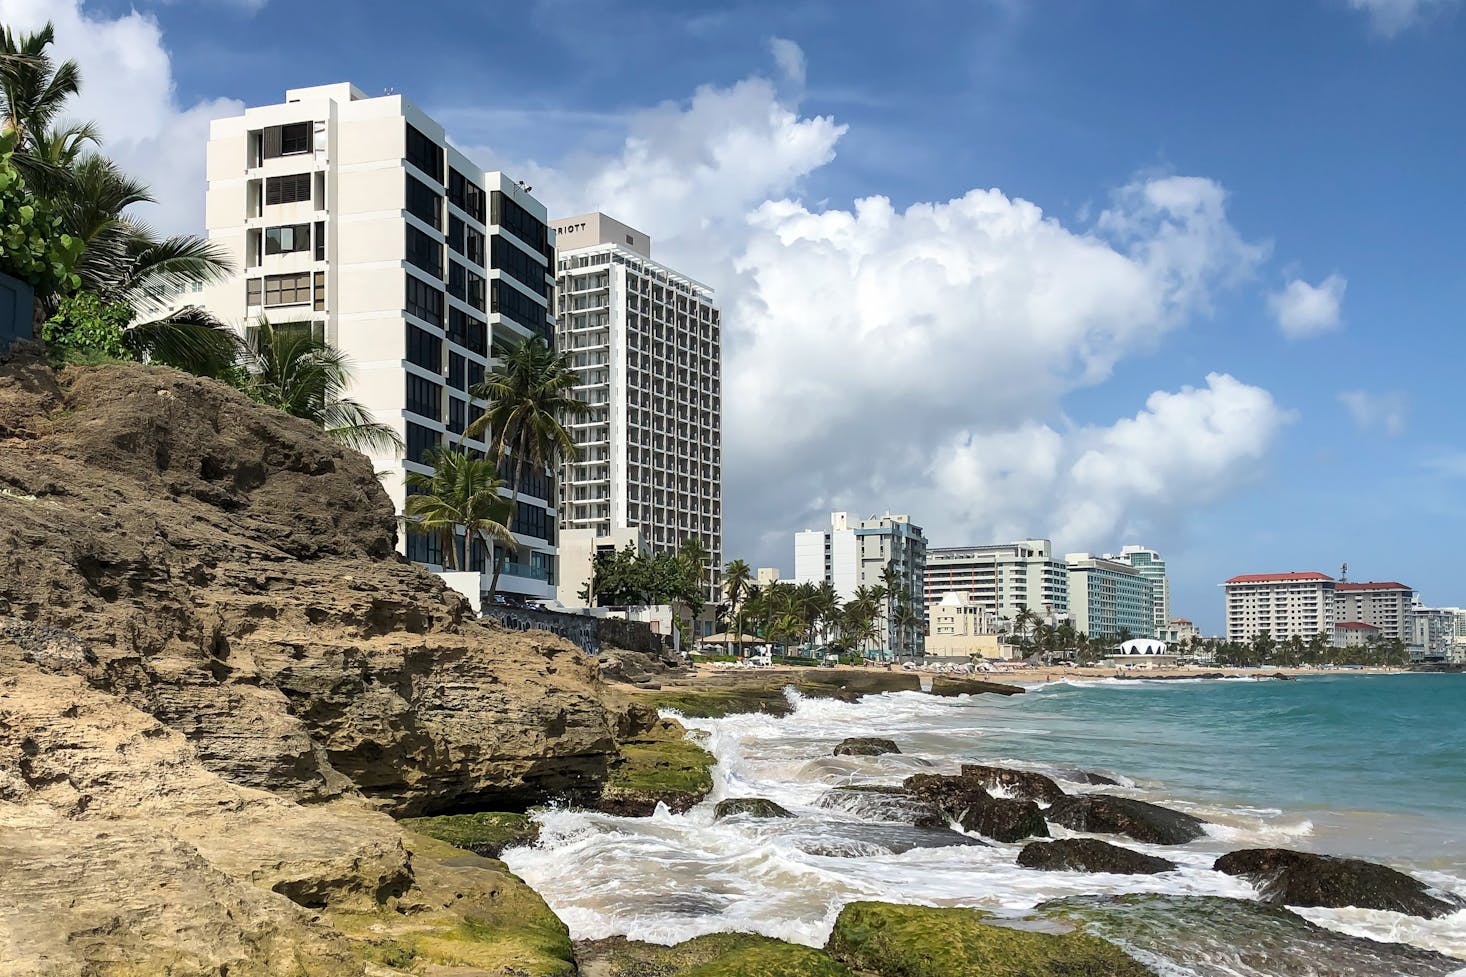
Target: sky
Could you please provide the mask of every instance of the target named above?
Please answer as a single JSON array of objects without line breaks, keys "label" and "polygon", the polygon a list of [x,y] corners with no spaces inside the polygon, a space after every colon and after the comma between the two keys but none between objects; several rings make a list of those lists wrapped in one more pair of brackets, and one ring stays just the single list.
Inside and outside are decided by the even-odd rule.
[{"label": "sky", "polygon": [[650,233],[655,257],[716,288],[724,317],[725,558],[792,569],[792,532],[825,524],[830,511],[909,513],[936,546],[1051,537],[1057,552],[1115,552],[1131,542],[1160,550],[1170,566],[1173,611],[1214,634],[1223,627],[1220,582],[1236,573],[1305,570],[1408,582],[1432,605],[1466,605],[1458,551],[1465,536],[1466,182],[1466,0],[986,0],[667,2],[536,0],[404,4],[377,0],[0,0],[0,21],[22,28],[53,19],[61,52],[79,59],[85,87],[75,113],[100,121],[109,153],[153,185],[160,202],[146,216],[166,230],[202,231],[207,120],[282,100],[285,88],[350,80],[372,95],[392,89],[434,116],[475,160],[531,183],[554,217],[601,209]]}]

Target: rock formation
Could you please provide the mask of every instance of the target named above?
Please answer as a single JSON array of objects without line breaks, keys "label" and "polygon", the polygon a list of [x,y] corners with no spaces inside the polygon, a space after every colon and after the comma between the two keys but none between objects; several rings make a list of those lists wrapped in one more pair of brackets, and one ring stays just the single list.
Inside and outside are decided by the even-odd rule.
[{"label": "rock formation", "polygon": [[1055,801],[1044,813],[1048,820],[1077,831],[1100,833],[1123,834],[1142,842],[1154,844],[1183,844],[1203,836],[1205,822],[1191,815],[1130,798],[1101,794],[1068,795]]},{"label": "rock formation", "polygon": [[900,750],[894,741],[886,738],[866,737],[852,737],[842,740],[835,748],[832,755],[839,756],[875,756],[889,754],[900,754]]},{"label": "rock formation", "polygon": [[1076,838],[1027,844],[1017,855],[1017,864],[1024,867],[1050,871],[1098,872],[1116,874],[1156,874],[1177,869],[1174,862],[1095,839]]},{"label": "rock formation", "polygon": [[1218,858],[1214,865],[1216,871],[1246,879],[1258,887],[1262,900],[1274,905],[1309,907],[1353,907],[1391,911],[1429,918],[1451,914],[1466,907],[1466,902],[1451,894],[1433,892],[1419,880],[1391,868],[1362,860],[1279,849],[1250,849],[1231,852]]},{"label": "rock formation", "polygon": [[1002,790],[1015,797],[1050,804],[1064,795],[1064,791],[1051,778],[1035,772],[983,765],[963,764],[961,768],[961,777],[974,780],[990,790]]}]

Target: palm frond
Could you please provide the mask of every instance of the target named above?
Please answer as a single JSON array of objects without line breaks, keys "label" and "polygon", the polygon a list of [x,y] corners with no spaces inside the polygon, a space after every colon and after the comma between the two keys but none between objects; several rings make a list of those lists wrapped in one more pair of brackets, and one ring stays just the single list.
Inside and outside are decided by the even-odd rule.
[{"label": "palm frond", "polygon": [[239,343],[236,335],[201,307],[189,306],[174,311],[160,318],[135,324],[123,332],[123,344],[139,359],[174,367],[199,376],[219,377],[236,364],[239,352]]}]

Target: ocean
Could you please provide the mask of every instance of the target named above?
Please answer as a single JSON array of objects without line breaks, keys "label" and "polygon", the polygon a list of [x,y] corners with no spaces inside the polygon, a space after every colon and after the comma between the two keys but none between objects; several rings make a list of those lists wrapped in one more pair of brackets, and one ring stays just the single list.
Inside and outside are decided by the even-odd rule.
[{"label": "ocean", "polygon": [[[666,944],[721,930],[750,931],[810,945],[823,944],[842,905],[860,899],[977,907],[1016,917],[1049,900],[1124,893],[1255,898],[1251,885],[1209,869],[1217,854],[1239,848],[1276,846],[1366,858],[1400,868],[1441,889],[1466,893],[1466,675],[1333,675],[1294,680],[1071,680],[1033,685],[1025,696],[940,698],[910,692],[873,696],[856,703],[798,699],[789,717],[750,715],[683,720],[718,758],[713,795],[688,813],[631,820],[573,810],[544,811],[540,845],[507,853],[509,866],[539,890],[580,939],[619,935]],[[1180,870],[1151,877],[1029,871],[1014,864],[1019,845],[928,847],[930,836],[881,821],[877,814],[830,796],[832,786],[897,783],[916,772],[955,773],[963,761],[1043,770],[1071,790],[1095,789],[1073,783],[1078,769],[1107,773],[1122,782],[1119,792],[1193,813],[1211,822],[1207,837],[1182,847],[1114,841],[1177,861]],[[1326,930],[1466,957],[1466,911],[1432,921],[1377,911],[1304,909],[1298,913]],[[1164,959],[1162,971],[1176,975],[1371,972],[1369,966],[1312,970],[1323,951],[1306,947],[1296,955],[1313,962],[1283,971],[1232,959],[1213,968]],[[791,820],[713,822],[712,804],[731,796],[766,796],[798,815]],[[846,736],[892,737],[903,751],[900,756],[833,757],[831,748]],[[1406,966],[1380,962],[1376,973],[1407,972]]]}]

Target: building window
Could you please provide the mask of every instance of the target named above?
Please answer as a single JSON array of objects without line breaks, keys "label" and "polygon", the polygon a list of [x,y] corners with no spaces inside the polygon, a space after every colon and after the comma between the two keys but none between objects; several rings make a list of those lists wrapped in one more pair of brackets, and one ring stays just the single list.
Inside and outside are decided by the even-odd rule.
[{"label": "building window", "polygon": [[414,532],[408,535],[407,555],[410,561],[421,564],[443,566],[443,557],[441,539],[437,532],[427,534]]},{"label": "building window", "polygon": [[409,372],[406,376],[406,410],[434,420],[438,420],[441,413],[442,386]]},{"label": "building window", "polygon": [[485,191],[456,170],[449,168],[448,193],[449,200],[480,223],[485,223]]},{"label": "building window", "polygon": [[410,175],[407,175],[405,197],[407,211],[436,230],[441,230],[442,198],[437,192]]},{"label": "building window", "polygon": [[491,196],[491,223],[499,226],[510,232],[539,253],[549,262],[553,264],[553,249],[549,246],[546,226],[511,198],[500,191],[494,191]]},{"label": "building window", "polygon": [[262,279],[258,278],[246,279],[246,303],[247,307],[257,307],[261,305],[262,301]]},{"label": "building window", "polygon": [[311,190],[312,174],[308,172],[267,178],[265,186],[265,205],[274,205],[311,201]]},{"label": "building window", "polygon": [[320,312],[325,311],[326,305],[326,297],[325,276],[325,272],[314,272],[314,311]]},{"label": "building window", "polygon": [[405,308],[407,312],[435,326],[442,327],[443,293],[436,287],[429,285],[412,275],[406,275],[406,286]]},{"label": "building window", "polygon": [[440,433],[434,430],[412,422],[408,421],[406,425],[406,446],[407,460],[421,464],[429,451],[440,444]]},{"label": "building window", "polygon": [[494,279],[490,283],[490,311],[498,313],[544,339],[548,345],[551,341],[551,333],[548,322],[548,309],[513,287]]},{"label": "building window", "polygon": [[438,375],[442,371],[441,350],[441,339],[409,323],[407,327],[407,361]]},{"label": "building window", "polygon": [[413,265],[427,272],[434,278],[442,278],[442,248],[440,243],[414,226],[408,225],[405,231],[405,252],[406,260]]},{"label": "building window", "polygon": [[266,228],[265,233],[265,253],[269,255],[307,251],[310,246],[310,224],[296,224]]},{"label": "building window", "polygon": [[467,365],[467,379],[468,389],[471,391],[483,382],[485,374],[485,368],[483,364],[469,361]]},{"label": "building window", "polygon": [[487,356],[487,324],[473,316],[456,308],[450,308],[447,333],[450,340],[481,356]]},{"label": "building window", "polygon": [[455,435],[461,435],[465,429],[467,409],[467,404],[464,400],[450,396],[448,402],[448,425],[449,432]]},{"label": "building window", "polygon": [[406,125],[406,149],[405,158],[421,171],[440,184],[443,182],[444,156],[444,149],[410,124]]},{"label": "building window", "polygon": [[316,261],[324,261],[326,257],[325,250],[325,222],[317,221],[314,228],[315,240],[315,248],[314,257]]},{"label": "building window", "polygon": [[450,352],[448,358],[448,367],[447,376],[449,386],[461,391],[466,389],[466,359],[459,354]]},{"label": "building window", "polygon": [[264,307],[270,307],[309,303],[311,299],[311,273],[298,273],[300,274],[267,276],[264,280]]},{"label": "building window", "polygon": [[267,159],[310,152],[312,148],[312,131],[313,125],[310,121],[264,128],[261,134],[261,155]]}]

